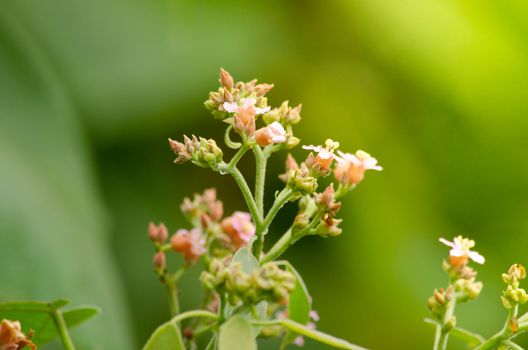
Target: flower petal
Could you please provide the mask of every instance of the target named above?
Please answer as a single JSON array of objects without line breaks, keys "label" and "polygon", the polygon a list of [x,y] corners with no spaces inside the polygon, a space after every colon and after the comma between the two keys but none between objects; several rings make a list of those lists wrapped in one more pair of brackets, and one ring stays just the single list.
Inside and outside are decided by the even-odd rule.
[{"label": "flower petal", "polygon": [[469,251],[468,255],[470,259],[471,259],[475,262],[479,264],[484,264],[485,260],[485,258],[477,252],[473,251]]},{"label": "flower petal", "polygon": [[450,247],[454,248],[455,246],[455,244],[454,243],[443,238],[439,238],[439,241],[444,244]]},{"label": "flower petal", "polygon": [[238,106],[236,102],[230,102],[232,103],[226,102],[224,102],[223,106],[224,110],[230,113],[236,113],[239,107]]}]

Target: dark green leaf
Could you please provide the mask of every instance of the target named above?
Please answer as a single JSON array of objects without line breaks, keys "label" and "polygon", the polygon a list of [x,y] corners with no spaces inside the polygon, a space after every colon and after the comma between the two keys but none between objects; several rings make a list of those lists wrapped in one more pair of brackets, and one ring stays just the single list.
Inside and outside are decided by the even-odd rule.
[{"label": "dark green leaf", "polygon": [[253,332],[252,327],[248,320],[242,316],[236,315],[225,322],[220,328],[218,340],[218,350],[257,350],[257,344]]}]

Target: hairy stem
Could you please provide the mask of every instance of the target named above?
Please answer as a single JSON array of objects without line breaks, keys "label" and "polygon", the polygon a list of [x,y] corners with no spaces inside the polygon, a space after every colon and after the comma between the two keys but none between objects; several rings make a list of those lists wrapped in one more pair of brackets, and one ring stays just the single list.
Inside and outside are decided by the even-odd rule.
[{"label": "hairy stem", "polygon": [[76,350],[72,340],[70,336],[65,322],[62,314],[59,310],[55,309],[51,312],[52,319],[58,331],[59,336],[63,345],[66,350]]},{"label": "hairy stem", "polygon": [[227,165],[220,168],[232,176],[239,187],[246,202],[249,211],[255,224],[258,226],[260,225],[261,221],[260,215],[259,215],[255,201],[247,183],[245,179],[239,170],[235,167],[230,167]]},{"label": "hairy stem", "polygon": [[293,194],[293,192],[290,188],[286,187],[278,195],[274,203],[267,214],[262,223],[263,230],[266,230],[269,226],[279,211],[284,205],[290,199]]},{"label": "hairy stem", "polygon": [[268,157],[257,144],[253,147],[253,151],[255,156],[256,168],[255,191],[255,199],[257,207],[259,213],[263,218],[264,214],[264,194],[265,180],[267,161]]},{"label": "hairy stem", "polygon": [[263,264],[274,260],[284,253],[293,243],[292,233],[292,229],[290,227],[283,235],[275,244],[265,255],[260,261],[261,264]]}]

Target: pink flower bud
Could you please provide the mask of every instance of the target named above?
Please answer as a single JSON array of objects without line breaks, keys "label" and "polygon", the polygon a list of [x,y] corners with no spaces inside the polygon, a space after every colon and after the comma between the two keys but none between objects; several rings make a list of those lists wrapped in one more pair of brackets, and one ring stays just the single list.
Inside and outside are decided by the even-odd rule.
[{"label": "pink flower bud", "polygon": [[165,242],[168,238],[168,231],[166,227],[163,223],[160,223],[157,227],[154,223],[150,222],[149,224],[148,231],[150,240],[161,244]]},{"label": "pink flower bud", "polygon": [[234,81],[232,76],[226,71],[222,68],[220,70],[220,77],[219,81],[221,85],[227,89],[232,89],[234,85]]},{"label": "pink flower bud", "polygon": [[154,266],[156,270],[164,270],[166,267],[166,257],[164,253],[162,252],[158,252],[154,255],[153,262]]},{"label": "pink flower bud", "polygon": [[269,125],[258,130],[255,133],[256,142],[261,146],[266,146],[271,144],[275,144],[282,143],[286,141],[286,132],[284,128],[279,122],[274,122]]},{"label": "pink flower bud", "polygon": [[251,220],[250,214],[245,212],[236,211],[233,215],[229,217],[224,219],[221,224],[222,228],[230,237],[235,247],[239,248],[246,245],[255,234],[255,227]]},{"label": "pink flower bud", "polygon": [[202,255],[206,252],[205,245],[205,238],[199,230],[193,229],[189,231],[184,229],[179,229],[176,233],[171,239],[171,245],[172,249],[176,251],[184,254],[184,259],[189,263],[193,263],[197,262],[201,255]]}]

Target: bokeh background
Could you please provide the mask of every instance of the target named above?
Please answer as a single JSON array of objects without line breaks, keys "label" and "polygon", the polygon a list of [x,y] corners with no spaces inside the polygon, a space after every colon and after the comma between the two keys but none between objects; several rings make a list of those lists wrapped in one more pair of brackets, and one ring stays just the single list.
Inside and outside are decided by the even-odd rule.
[{"label": "bokeh background", "polygon": [[[340,141],[344,150],[365,149],[378,158],[385,171],[371,174],[343,203],[343,234],[335,239],[307,238],[286,254],[305,277],[321,319],[319,328],[373,349],[430,349],[434,331],[421,321],[427,315],[426,300],[434,288],[446,285],[440,262],[448,252],[436,239],[461,233],[477,240],[477,249],[488,258],[479,275],[486,285],[478,301],[458,307],[458,323],[488,336],[500,328],[506,316],[498,298],[503,287],[499,276],[513,261],[528,264],[528,10],[527,2],[519,0],[496,1],[414,0],[251,1],[97,0],[2,0],[0,7],[0,300],[71,298],[75,304],[99,304],[104,314],[73,332],[80,349],[138,349],[157,325],[169,317],[165,296],[151,269],[152,248],[145,233],[148,220],[165,221],[173,231],[185,224],[178,208],[182,197],[212,186],[218,187],[228,213],[242,207],[242,200],[232,179],[188,165],[175,167],[166,139],[192,133],[221,139],[223,125],[207,113],[202,103],[216,86],[219,67],[227,68],[237,79],[276,83],[269,97],[273,106],[288,98],[293,104],[303,102],[303,121],[296,129],[304,144],[322,143],[328,136]],[[182,304],[189,309],[199,300],[198,268],[183,279]],[[274,176],[281,171],[285,154],[279,155],[270,170],[268,199],[280,185]],[[289,206],[274,229],[272,240],[290,221],[295,207]],[[252,175],[253,162],[245,159],[241,166]],[[321,345],[308,342],[305,349],[323,349]],[[453,349],[463,347],[453,340]]]}]

